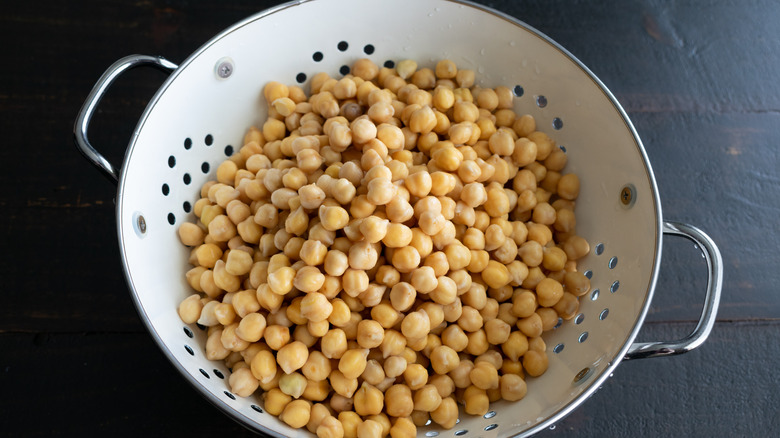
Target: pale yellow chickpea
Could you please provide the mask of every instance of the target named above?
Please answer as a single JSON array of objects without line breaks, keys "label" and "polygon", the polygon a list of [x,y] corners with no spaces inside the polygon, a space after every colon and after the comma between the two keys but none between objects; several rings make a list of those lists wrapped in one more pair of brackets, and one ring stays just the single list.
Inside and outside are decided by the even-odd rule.
[{"label": "pale yellow chickpea", "polygon": [[388,329],[394,326],[397,322],[401,320],[402,316],[396,309],[394,309],[390,303],[386,301],[383,301],[378,304],[373,306],[370,311],[371,318],[380,324],[383,328]]},{"label": "pale yellow chickpea", "polygon": [[302,374],[295,372],[281,376],[279,380],[279,388],[286,394],[296,399],[300,398],[303,395],[307,385],[307,379]]},{"label": "pale yellow chickpea", "polygon": [[467,205],[473,208],[479,207],[487,201],[487,193],[483,184],[472,182],[464,185],[460,195],[460,200],[464,202]]},{"label": "pale yellow chickpea", "polygon": [[338,367],[340,372],[348,379],[355,379],[361,375],[365,369],[367,360],[368,349],[349,349],[340,358]]},{"label": "pale yellow chickpea", "polygon": [[499,318],[487,320],[484,327],[488,342],[493,345],[500,345],[507,341],[511,332],[511,325]]},{"label": "pale yellow chickpea", "polygon": [[485,390],[472,385],[465,389],[463,394],[464,402],[464,411],[471,415],[484,415],[489,410],[489,399]]},{"label": "pale yellow chickpea", "polygon": [[438,408],[434,410],[430,413],[430,418],[436,423],[446,429],[450,429],[455,426],[458,418],[458,407],[454,398],[452,396],[443,398]]},{"label": "pale yellow chickpea", "polygon": [[462,244],[457,242],[455,242],[448,245],[444,248],[444,252],[447,257],[448,264],[451,270],[458,270],[467,267],[471,261],[471,253],[469,249]]},{"label": "pale yellow chickpea", "polygon": [[511,361],[518,361],[528,350],[528,338],[522,333],[518,331],[512,331],[509,337],[501,346],[503,352]]},{"label": "pale yellow chickpea", "polygon": [[374,348],[380,346],[384,338],[384,328],[378,322],[371,320],[363,320],[358,324],[357,341],[360,346],[366,349]]},{"label": "pale yellow chickpea", "polygon": [[354,396],[354,404],[355,410],[359,415],[364,416],[376,415],[381,413],[384,406],[384,394],[374,386],[364,381],[362,385],[357,391]]},{"label": "pale yellow chickpea", "polygon": [[446,276],[441,276],[436,280],[438,280],[436,288],[429,293],[429,297],[435,302],[442,305],[448,305],[453,303],[457,297],[457,286],[454,280]]},{"label": "pale yellow chickpea", "polygon": [[[414,211],[408,200],[400,196],[397,196],[385,205],[386,216],[392,222],[399,225],[407,221],[413,217]],[[400,193],[400,188],[398,190]]]},{"label": "pale yellow chickpea", "polygon": [[416,172],[409,175],[403,183],[411,195],[418,197],[422,197],[427,196],[431,189],[432,185],[431,175],[426,171],[419,171],[421,172]]},{"label": "pale yellow chickpea", "polygon": [[474,363],[474,368],[470,371],[469,376],[471,383],[475,386],[483,390],[494,389],[499,387],[499,376],[495,365],[487,361],[479,361]]},{"label": "pale yellow chickpea", "polygon": [[287,404],[281,414],[279,414],[279,418],[291,427],[296,428],[302,428],[308,423],[311,411],[311,402],[304,400],[294,400]]},{"label": "pale yellow chickpea", "polygon": [[539,305],[546,307],[552,307],[560,300],[564,293],[562,284],[553,279],[545,278],[538,283],[536,287],[536,292],[538,299]]},{"label": "pale yellow chickpea", "polygon": [[404,282],[399,282],[392,287],[390,293],[390,302],[394,309],[401,312],[408,310],[414,303],[417,293],[417,289],[411,284]]},{"label": "pale yellow chickpea", "polygon": [[301,368],[301,371],[306,378],[313,381],[320,381],[325,379],[330,375],[331,369],[331,364],[329,359],[321,351],[311,350],[305,363]]},{"label": "pale yellow chickpea", "polygon": [[384,376],[390,378],[394,378],[399,376],[403,374],[406,369],[408,365],[406,358],[399,356],[391,356],[386,358],[382,367]]},{"label": "pale yellow chickpea", "polygon": [[381,383],[386,377],[385,370],[384,372],[383,365],[376,359],[369,359],[366,364],[366,368],[361,376],[363,381],[375,386]]},{"label": "pale yellow chickpea", "polygon": [[344,397],[351,398],[354,394],[358,386],[358,382],[357,378],[347,378],[341,371],[334,369],[329,376],[329,380],[334,391],[338,394]]},{"label": "pale yellow chickpea", "polygon": [[348,268],[344,273],[342,277],[342,286],[345,293],[352,297],[356,297],[368,288],[369,284],[369,279],[366,271]]},{"label": "pale yellow chickpea", "polygon": [[482,278],[489,287],[494,288],[499,288],[508,284],[510,280],[509,272],[505,265],[499,262],[490,259],[486,268],[482,272]]},{"label": "pale yellow chickpea", "polygon": [[309,421],[306,426],[309,432],[315,433],[317,429],[324,419],[328,417],[332,417],[331,411],[325,404],[321,403],[314,403],[311,408],[310,417]]},{"label": "pale yellow chickpea", "polygon": [[418,251],[414,246],[407,246],[395,250],[391,261],[393,265],[399,272],[404,273],[410,272],[420,265],[421,254]]},{"label": "pale yellow chickpea", "polygon": [[379,422],[372,420],[367,419],[359,424],[356,431],[358,438],[379,438],[383,436],[382,431],[382,426]]},{"label": "pale yellow chickpea", "polygon": [[446,345],[442,345],[435,348],[431,353],[430,357],[431,365],[437,374],[446,374],[458,366],[460,359],[456,351]]},{"label": "pale yellow chickpea", "polygon": [[284,410],[287,405],[292,401],[292,397],[284,393],[278,388],[274,388],[265,392],[263,396],[264,400],[264,407],[267,412],[272,415],[279,416]]},{"label": "pale yellow chickpea", "polygon": [[418,339],[428,334],[431,328],[430,323],[430,319],[427,313],[423,311],[416,311],[410,313],[405,316],[402,322],[401,327],[402,334],[408,339]]},{"label": "pale yellow chickpea", "polygon": [[335,328],[328,331],[322,338],[320,343],[322,352],[328,359],[340,359],[347,350],[347,339],[345,331],[340,328]]},{"label": "pale yellow chickpea", "polygon": [[401,355],[406,347],[407,341],[405,337],[399,332],[395,330],[386,330],[384,338],[380,348],[384,359],[393,356]]},{"label": "pale yellow chickpea", "polygon": [[342,425],[344,433],[343,438],[357,438],[357,433],[358,427],[363,421],[359,415],[353,411],[343,411],[338,413],[338,420]]},{"label": "pale yellow chickpea", "polygon": [[410,388],[406,385],[396,384],[387,389],[385,393],[385,409],[388,415],[395,417],[408,417],[412,412],[414,408],[414,405]]},{"label": "pale yellow chickpea", "polygon": [[349,221],[349,213],[344,208],[337,206],[329,206],[321,205],[318,211],[320,222],[323,228],[330,231],[336,231],[345,227]]},{"label": "pale yellow chickpea", "polygon": [[232,372],[228,380],[232,393],[236,394],[242,397],[247,397],[254,393],[259,386],[259,382],[252,374],[249,368],[243,367],[245,368],[236,369]]},{"label": "pale yellow chickpea", "polygon": [[549,363],[548,357],[545,353],[534,350],[528,350],[523,356],[523,367],[529,376],[537,377],[543,374],[547,370]]},{"label": "pale yellow chickpea", "polygon": [[184,222],[178,229],[178,234],[181,241],[184,245],[189,246],[197,246],[203,243],[205,235],[204,231],[194,223]]},{"label": "pale yellow chickpea", "polygon": [[324,269],[327,274],[333,276],[341,276],[349,268],[348,257],[344,252],[332,249],[326,253],[324,261]]},{"label": "pale yellow chickpea", "polygon": [[342,438],[345,436],[344,432],[344,428],[341,422],[337,419],[331,415],[323,418],[319,424],[316,429],[316,434],[318,438]]},{"label": "pale yellow chickpea", "polygon": [[366,241],[360,241],[350,247],[348,257],[348,263],[352,269],[370,270],[376,265],[379,255],[375,246],[375,245]]},{"label": "pale yellow chickpea", "polygon": [[188,296],[188,297],[180,303],[178,310],[179,315],[183,322],[190,324],[195,323],[200,318],[202,310],[204,306],[200,299],[200,295],[196,294]]},{"label": "pale yellow chickpea", "polygon": [[568,320],[573,318],[576,314],[578,310],[579,306],[579,301],[576,296],[568,292],[564,292],[561,298],[553,307],[556,311],[564,320]]},{"label": "pale yellow chickpea", "polygon": [[461,327],[452,323],[441,333],[441,340],[442,344],[447,346],[458,352],[464,351],[468,344],[468,337]]},{"label": "pale yellow chickpea", "polygon": [[241,319],[236,330],[236,334],[242,339],[248,342],[257,342],[262,338],[266,325],[265,317],[259,313],[252,313]]},{"label": "pale yellow chickpea", "polygon": [[309,351],[305,344],[299,341],[294,341],[279,349],[277,353],[277,362],[284,372],[288,374],[301,368],[306,362],[308,358]]},{"label": "pale yellow chickpea", "polygon": [[414,422],[409,418],[404,417],[396,419],[389,431],[391,438],[413,438],[417,436],[417,428]]}]

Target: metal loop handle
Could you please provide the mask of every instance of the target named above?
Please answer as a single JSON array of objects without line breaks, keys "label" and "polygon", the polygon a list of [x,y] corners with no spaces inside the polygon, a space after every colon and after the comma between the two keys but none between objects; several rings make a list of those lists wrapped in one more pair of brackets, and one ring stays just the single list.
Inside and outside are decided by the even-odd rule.
[{"label": "metal loop handle", "polygon": [[712,239],[702,231],[688,224],[666,222],[662,225],[664,234],[681,236],[689,239],[696,243],[701,250],[708,266],[708,280],[704,306],[698,323],[693,332],[684,338],[673,342],[651,342],[633,343],[629,349],[624,359],[637,359],[680,354],[693,350],[702,344],[709,335],[714,325],[720,300],[723,278],[723,264],[721,254]]},{"label": "metal loop handle", "polygon": [[91,145],[87,137],[87,131],[92,117],[97,106],[111,84],[123,73],[133,68],[141,66],[151,66],[166,72],[171,72],[176,69],[177,65],[161,57],[142,55],[131,55],[120,59],[111,65],[97,81],[80,110],[74,126],[74,141],[82,154],[116,184],[119,178],[119,170],[113,165]]}]

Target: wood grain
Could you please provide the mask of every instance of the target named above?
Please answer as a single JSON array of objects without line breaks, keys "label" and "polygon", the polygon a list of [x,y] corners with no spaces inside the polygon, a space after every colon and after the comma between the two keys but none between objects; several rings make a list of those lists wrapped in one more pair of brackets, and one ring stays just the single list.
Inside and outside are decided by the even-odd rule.
[{"label": "wood grain", "polygon": [[[74,117],[97,78],[114,60],[132,53],[163,55],[178,63],[227,26],[279,2],[235,0],[211,3],[180,0],[44,2],[15,2],[0,10],[0,38],[4,43],[4,68],[0,69],[0,188],[0,277],[2,284],[0,327],[0,430],[4,436],[144,435],[249,434],[199,397],[178,375],[154,345],[135,312],[121,269],[114,214],[115,187],[82,158],[72,143]],[[768,0],[736,3],[726,0],[662,1],[503,0],[482,2],[520,19],[550,36],[588,66],[623,104],[642,139],[658,182],[664,218],[698,225],[713,237],[724,256],[725,280],[719,320],[711,337],[699,350],[680,357],[623,363],[608,384],[556,428],[539,436],[767,436],[780,429],[776,414],[780,385],[774,371],[779,358],[780,299],[775,291],[780,283],[778,218],[780,207],[780,185],[777,140],[780,136],[780,26],[780,3]],[[705,282],[704,265],[696,248],[680,239],[665,239],[661,275],[641,339],[672,339],[685,335],[698,319]],[[165,76],[156,71],[140,70],[130,72],[112,87],[98,109],[89,133],[91,141],[113,162],[119,164],[139,116]]]}]

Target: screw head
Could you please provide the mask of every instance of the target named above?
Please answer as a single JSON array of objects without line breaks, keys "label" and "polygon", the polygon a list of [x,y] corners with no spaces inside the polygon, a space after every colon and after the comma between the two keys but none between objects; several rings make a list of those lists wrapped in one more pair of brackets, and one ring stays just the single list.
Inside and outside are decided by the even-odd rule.
[{"label": "screw head", "polygon": [[627,207],[632,206],[635,200],[635,196],[636,194],[635,189],[632,184],[627,184],[621,189],[619,197],[621,204]]},{"label": "screw head", "polygon": [[222,79],[225,79],[231,76],[235,69],[232,60],[228,58],[222,58],[217,62],[215,70],[218,77]]},{"label": "screw head", "polygon": [[146,223],[145,219],[142,215],[138,215],[137,219],[137,223],[139,231],[143,234],[145,234],[147,226]]}]

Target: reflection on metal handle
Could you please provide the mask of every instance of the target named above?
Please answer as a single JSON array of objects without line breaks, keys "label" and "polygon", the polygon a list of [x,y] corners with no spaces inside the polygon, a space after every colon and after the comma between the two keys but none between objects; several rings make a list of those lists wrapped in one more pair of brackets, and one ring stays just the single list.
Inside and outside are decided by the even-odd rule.
[{"label": "reflection on metal handle", "polygon": [[701,316],[697,325],[693,332],[684,338],[673,342],[651,342],[635,343],[631,345],[624,359],[635,359],[674,355],[684,353],[696,348],[704,342],[710,333],[715,322],[722,288],[723,274],[722,257],[717,247],[710,237],[700,230],[690,225],[679,223],[666,222],[662,231],[666,234],[681,236],[694,241],[702,251],[708,267],[708,279],[705,300]]},{"label": "reflection on metal handle", "polygon": [[87,130],[92,117],[97,106],[109,87],[117,77],[126,71],[139,66],[151,66],[166,72],[171,72],[176,69],[177,65],[161,57],[141,55],[130,55],[119,60],[112,64],[99,79],[91,91],[79,112],[74,128],[74,139],[77,146],[84,156],[103,172],[108,178],[117,184],[119,176],[119,170],[113,165],[91,145],[87,137]]}]

